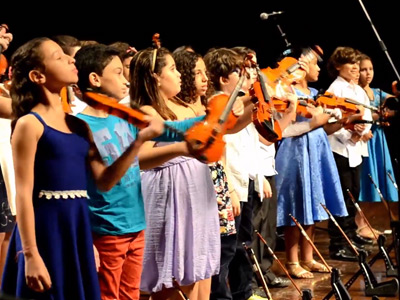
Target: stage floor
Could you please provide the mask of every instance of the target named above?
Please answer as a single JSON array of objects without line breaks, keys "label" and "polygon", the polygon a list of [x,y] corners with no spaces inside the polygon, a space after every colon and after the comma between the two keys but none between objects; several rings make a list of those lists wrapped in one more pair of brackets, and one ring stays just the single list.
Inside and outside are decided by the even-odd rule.
[{"label": "stage floor", "polygon": [[[317,224],[317,227],[322,229],[316,229],[315,245],[329,265],[341,270],[341,279],[344,284],[353,276],[355,272],[359,270],[359,266],[357,262],[347,262],[329,259],[329,249],[328,251],[329,241],[328,232],[326,231],[327,221]],[[390,229],[390,220],[388,215],[388,211],[381,202],[377,203],[360,203],[360,207],[373,227],[381,231]],[[324,298],[331,289],[330,274],[314,273],[314,279],[295,279],[295,283],[302,289],[311,289],[315,300],[320,300]],[[270,291],[274,300],[279,299],[292,300],[302,299],[292,284],[286,288],[271,288]],[[361,274],[348,290],[353,300],[358,300],[371,299],[372,297],[365,296],[364,287],[364,278]],[[384,281],[391,280],[395,277],[386,277],[386,269],[383,259],[379,258],[372,266],[371,268],[376,278],[378,283]],[[378,251],[378,245],[371,246],[373,247],[368,247],[372,252],[367,259],[367,262],[371,260]],[[397,218],[398,212],[398,207],[397,203],[390,203],[390,208]],[[285,252],[276,251],[276,254],[283,264],[284,262]],[[274,263],[273,268],[278,274],[285,275],[278,265]],[[386,235],[387,239],[386,243],[386,247],[392,243],[392,235]],[[394,265],[396,265],[395,254],[392,250],[389,254]],[[398,293],[395,297],[379,297],[380,300],[389,299],[399,299]],[[320,261],[317,255],[313,255],[316,260]],[[330,299],[336,299],[333,295]]]},{"label": "stage floor", "polygon": [[[344,285],[359,269],[358,262],[348,262],[333,260],[329,259],[329,239],[327,229],[327,220],[317,224],[318,229],[316,230],[315,245],[330,266],[340,269],[341,273],[341,279]],[[300,289],[311,289],[314,300],[322,300],[331,289],[330,274],[314,273],[314,279],[293,279]],[[360,203],[360,207],[373,227],[381,231],[390,229],[390,221],[388,211],[380,201],[379,203]],[[270,288],[271,295],[274,300],[280,299],[285,300],[296,300],[301,299],[295,287],[291,285],[287,288]],[[353,300],[358,300],[371,299],[372,297],[365,296],[364,287],[364,278],[361,274],[348,290]],[[378,283],[384,281],[391,280],[395,277],[386,277],[386,271],[383,259],[379,258],[371,268],[375,276]],[[371,260],[378,252],[378,247],[376,244],[367,248],[373,252],[367,257],[367,262]],[[396,218],[398,218],[398,203],[389,203],[390,207]],[[285,255],[284,251],[276,250],[275,253],[282,263],[285,264]],[[276,261],[272,267],[275,272],[281,276],[285,276],[284,272],[280,269]],[[392,243],[392,235],[386,235],[387,239],[386,243],[386,247]],[[396,265],[395,254],[393,250],[389,254],[394,265]],[[394,297],[379,297],[380,300],[393,299],[400,299],[398,294]],[[149,299],[149,295],[141,294],[141,300]],[[317,255],[313,255],[315,259],[320,261]],[[336,299],[333,295],[330,299]]]}]

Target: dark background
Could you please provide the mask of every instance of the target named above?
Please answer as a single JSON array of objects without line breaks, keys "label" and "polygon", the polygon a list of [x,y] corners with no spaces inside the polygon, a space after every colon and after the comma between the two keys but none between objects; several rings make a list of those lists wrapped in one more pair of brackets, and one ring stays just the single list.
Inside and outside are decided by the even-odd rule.
[{"label": "dark background", "polygon": [[[321,65],[320,81],[313,85],[319,89],[326,89],[333,80],[327,76],[325,62],[337,46],[352,46],[371,56],[375,66],[375,78],[372,85],[390,92],[392,80],[398,79],[385,53],[381,48],[377,38],[358,0],[315,1],[239,1],[240,6],[228,1],[187,1],[182,3],[167,1],[160,3],[156,1],[108,1],[105,6],[96,1],[87,2],[83,1],[54,1],[50,4],[13,2],[2,5],[0,22],[8,24],[15,38],[5,55],[9,58],[14,50],[29,39],[40,36],[50,36],[60,34],[69,34],[83,40],[96,40],[103,43],[109,43],[117,41],[124,41],[139,49],[151,46],[152,35],[156,32],[160,32],[161,44],[171,50],[182,45],[191,45],[197,52],[204,54],[211,47],[247,46],[256,50],[259,62],[261,68],[272,67],[280,53],[285,49],[285,43],[278,30],[277,23],[286,34],[288,41],[295,45],[320,45],[324,51],[324,61]],[[380,37],[385,43],[396,68],[400,64],[400,44],[398,40],[399,21],[398,11],[393,8],[394,0],[364,0],[363,3]],[[260,12],[285,11],[275,19],[269,18],[265,21],[260,20]],[[81,8],[88,5],[92,8]]]}]

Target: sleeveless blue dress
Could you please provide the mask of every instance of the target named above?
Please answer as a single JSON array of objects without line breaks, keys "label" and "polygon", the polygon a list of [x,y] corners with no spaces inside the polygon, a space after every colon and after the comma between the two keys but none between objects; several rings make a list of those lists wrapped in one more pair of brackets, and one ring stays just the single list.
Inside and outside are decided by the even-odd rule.
[{"label": "sleeveless blue dress", "polygon": [[32,112],[44,126],[44,132],[38,142],[35,159],[34,174],[33,204],[35,219],[35,226],[37,247],[51,278],[52,286],[50,290],[43,293],[37,293],[27,287],[25,277],[25,262],[18,227],[15,226],[11,239],[3,276],[2,287],[3,293],[27,299],[48,300],[100,300],[100,292],[98,278],[96,272],[86,193],[87,183],[87,158],[89,147],[88,141],[76,133],[65,133],[49,127],[38,114]]},{"label": "sleeveless blue dress", "polygon": [[[338,172],[331,148],[326,134],[323,128],[320,127],[299,136],[284,138],[281,142],[277,151],[276,158],[276,169],[278,173],[276,176],[276,186],[278,198],[277,217],[277,226],[294,226],[295,224],[289,215],[293,215],[302,225],[312,225],[314,222],[328,219],[328,215],[320,204],[324,204],[334,216],[346,216],[347,212],[343,196]],[[317,90],[310,88],[312,95],[305,95],[296,89],[297,96],[313,97],[317,94]],[[310,120],[298,115],[295,122],[310,121]]]},{"label": "sleeveless blue dress", "polygon": [[[368,175],[369,173],[373,180],[379,188],[385,200],[390,201],[398,201],[398,192],[390,178],[387,175],[389,172],[394,181],[395,178],[389,150],[383,127],[373,124],[371,128],[373,136],[367,143],[369,156],[363,158],[363,161],[361,175],[360,190],[359,201],[376,202],[381,201],[380,197]],[[388,94],[378,89],[373,89],[374,97],[370,104],[375,107],[379,107]]]}]

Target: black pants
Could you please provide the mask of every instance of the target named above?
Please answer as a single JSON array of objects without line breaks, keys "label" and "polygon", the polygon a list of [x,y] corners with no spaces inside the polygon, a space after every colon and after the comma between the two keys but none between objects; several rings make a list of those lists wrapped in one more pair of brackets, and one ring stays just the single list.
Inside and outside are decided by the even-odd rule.
[{"label": "black pants", "polygon": [[[348,159],[346,157],[333,153],[337,166],[346,206],[349,215],[345,217],[335,217],[335,219],[350,240],[356,235],[357,226],[355,222],[356,209],[347,191],[348,189],[356,200],[358,200],[360,189],[360,178],[361,164],[356,167],[350,167]],[[335,251],[348,244],[340,231],[330,219],[328,225],[330,240],[330,250]]]},{"label": "black pants", "polygon": [[229,267],[230,264],[235,255],[237,242],[237,234],[233,234],[226,236],[221,236],[221,253],[220,270],[220,274],[212,276],[211,287],[211,291],[210,300],[223,300],[221,299],[232,300],[232,294],[228,283]]},{"label": "black pants", "polygon": [[[275,186],[275,180],[272,176],[266,178],[270,184],[272,191],[272,197],[262,201],[256,200],[253,203],[253,226],[254,230],[257,230],[266,241],[269,247],[274,251],[276,243],[276,234],[277,212],[277,196]],[[252,247],[261,269],[267,284],[272,282],[276,276],[270,269],[273,263],[273,258],[269,253],[267,248],[258,236],[254,233]],[[257,192],[253,191],[253,198],[255,199],[259,198]],[[257,284],[255,275],[253,278],[253,285]]]},{"label": "black pants", "polygon": [[241,202],[241,214],[237,217],[235,219],[237,231],[237,239],[235,255],[229,266],[229,282],[232,294],[232,298],[235,300],[247,300],[252,294],[252,283],[253,273],[252,266],[245,250],[242,244],[250,245],[252,244],[253,228],[252,224],[253,204],[253,198],[254,182],[250,179],[249,188],[248,202]]}]

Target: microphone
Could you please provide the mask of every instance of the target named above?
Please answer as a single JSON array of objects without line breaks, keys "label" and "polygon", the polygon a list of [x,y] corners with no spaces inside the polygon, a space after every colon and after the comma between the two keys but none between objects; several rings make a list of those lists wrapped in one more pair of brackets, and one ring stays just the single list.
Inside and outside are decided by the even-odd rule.
[{"label": "microphone", "polygon": [[276,11],[278,12],[273,11],[272,13],[266,13],[264,12],[260,14],[260,19],[263,20],[267,20],[269,17],[282,14],[285,12],[283,11]]}]

